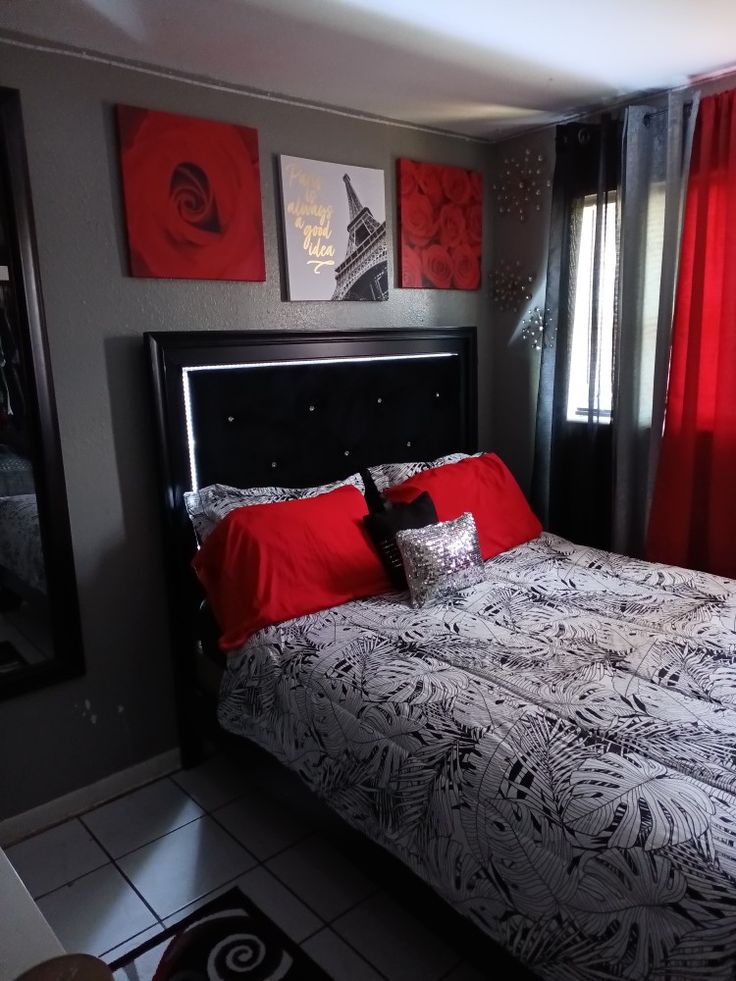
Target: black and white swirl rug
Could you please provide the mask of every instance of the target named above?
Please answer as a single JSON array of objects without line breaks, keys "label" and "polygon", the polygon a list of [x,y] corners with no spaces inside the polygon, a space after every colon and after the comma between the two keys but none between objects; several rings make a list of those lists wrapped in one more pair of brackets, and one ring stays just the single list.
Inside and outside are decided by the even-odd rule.
[{"label": "black and white swirl rug", "polygon": [[110,965],[117,981],[331,981],[330,977],[320,968],[236,887],[215,899]]}]

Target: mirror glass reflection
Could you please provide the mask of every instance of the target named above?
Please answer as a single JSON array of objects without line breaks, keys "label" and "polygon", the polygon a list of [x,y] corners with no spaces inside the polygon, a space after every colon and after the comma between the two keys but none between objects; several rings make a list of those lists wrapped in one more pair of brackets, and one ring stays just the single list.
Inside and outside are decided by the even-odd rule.
[{"label": "mirror glass reflection", "polygon": [[53,654],[48,608],[46,575],[38,511],[29,410],[32,391],[28,381],[22,355],[23,347],[20,322],[9,265],[2,261],[3,246],[8,238],[0,228],[0,676],[6,676],[51,659]]},{"label": "mirror glass reflection", "polygon": [[84,659],[66,487],[35,240],[32,200],[19,92],[0,87],[0,700],[84,674]]}]

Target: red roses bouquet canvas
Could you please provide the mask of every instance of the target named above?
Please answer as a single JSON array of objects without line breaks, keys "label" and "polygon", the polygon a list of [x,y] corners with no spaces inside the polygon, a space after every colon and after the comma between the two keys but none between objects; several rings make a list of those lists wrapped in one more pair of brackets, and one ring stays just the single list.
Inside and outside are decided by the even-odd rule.
[{"label": "red roses bouquet canvas", "polygon": [[398,185],[399,193],[398,216],[400,235],[400,286],[406,288],[425,288],[475,290],[479,288],[482,239],[482,174],[477,171],[400,159],[398,163]]},{"label": "red roses bouquet canvas", "polygon": [[264,281],[265,267],[257,130],[248,127],[119,105],[117,114],[131,274],[140,277]]}]

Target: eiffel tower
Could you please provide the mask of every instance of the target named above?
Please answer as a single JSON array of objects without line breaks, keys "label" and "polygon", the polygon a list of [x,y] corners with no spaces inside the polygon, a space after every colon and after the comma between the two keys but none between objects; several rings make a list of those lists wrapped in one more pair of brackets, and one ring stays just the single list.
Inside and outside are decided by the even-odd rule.
[{"label": "eiffel tower", "polygon": [[331,300],[388,300],[388,281],[386,224],[377,221],[368,207],[362,205],[352,185],[349,174],[342,176],[345,183],[349,206],[348,241],[345,258],[335,269],[335,289]]}]

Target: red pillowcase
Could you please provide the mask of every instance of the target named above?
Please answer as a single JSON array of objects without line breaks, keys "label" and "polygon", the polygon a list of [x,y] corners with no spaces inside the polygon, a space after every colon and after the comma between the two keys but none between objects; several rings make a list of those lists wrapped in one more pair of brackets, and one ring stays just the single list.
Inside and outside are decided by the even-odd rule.
[{"label": "red pillowcase", "polygon": [[482,556],[485,560],[538,536],[542,530],[541,524],[530,508],[514,477],[503,462],[494,454],[485,454],[479,457],[472,457],[423,472],[385,491],[385,496],[394,503],[409,503],[422,492],[428,492],[435,506],[439,521],[451,520],[470,510],[475,518]]},{"label": "red pillowcase", "polygon": [[346,486],[313,498],[244,507],[232,511],[209,536],[193,561],[193,566],[206,592],[215,617],[221,629],[220,646],[224,651],[239,648],[256,630],[301,615],[335,606],[351,600],[379,594],[391,590],[381,563],[364,530],[362,519],[368,512],[364,497],[356,487]]}]

